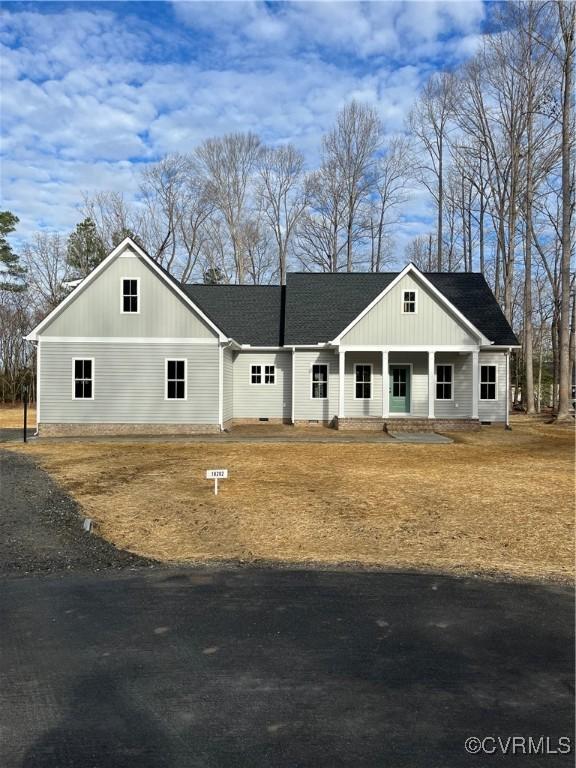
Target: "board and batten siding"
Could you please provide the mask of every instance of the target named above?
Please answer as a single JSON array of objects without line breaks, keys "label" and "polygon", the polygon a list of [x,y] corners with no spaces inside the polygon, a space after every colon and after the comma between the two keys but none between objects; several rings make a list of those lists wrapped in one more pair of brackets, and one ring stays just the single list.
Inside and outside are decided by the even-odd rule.
[{"label": "board and batten siding", "polygon": [[[338,413],[339,384],[338,379],[338,370],[339,362],[338,355],[331,351],[308,351],[296,349],[294,353],[294,421],[330,422]],[[328,366],[328,399],[318,399],[312,398],[312,366],[316,364],[324,364]]]},{"label": "board and batten siding", "polygon": [[[149,266],[140,257],[122,254],[116,258],[83,290],[42,330],[41,336],[71,337],[130,337],[149,338],[153,337],[172,338],[216,338],[216,332],[197,315],[185,301]],[[122,278],[139,278],[139,313],[121,313]]]},{"label": "board and batten siding", "polygon": [[478,413],[480,421],[506,422],[506,403],[507,393],[506,370],[506,356],[504,352],[480,352],[479,357],[479,366],[486,365],[497,365],[497,400],[491,401],[479,400],[479,406]]},{"label": "board and batten siding", "polygon": [[[218,387],[219,365],[217,344],[120,343],[111,340],[110,342],[41,342],[39,346],[40,366],[41,423],[132,423],[217,424],[219,415],[218,402]],[[187,400],[165,400],[165,362],[166,358],[187,360]],[[94,400],[77,400],[72,398],[74,358],[94,358]]]},{"label": "board and batten siding", "polygon": [[[261,418],[290,420],[291,416],[291,389],[292,385],[291,376],[291,351],[271,352],[241,351],[235,354],[233,365],[233,411],[234,419],[257,419]],[[265,365],[275,365],[275,384],[251,384],[251,365],[261,365],[263,375]]]},{"label": "board and batten siding", "polygon": [[[382,345],[386,344],[401,345],[466,345],[478,343],[460,321],[419,281],[410,275],[406,275],[351,328],[341,339],[341,345]],[[404,290],[415,290],[417,294],[417,312],[413,314],[402,314],[402,299]]]},{"label": "board and batten siding", "polygon": [[233,364],[234,360],[234,352],[229,348],[223,349],[223,419],[224,423],[233,418],[234,376]]}]

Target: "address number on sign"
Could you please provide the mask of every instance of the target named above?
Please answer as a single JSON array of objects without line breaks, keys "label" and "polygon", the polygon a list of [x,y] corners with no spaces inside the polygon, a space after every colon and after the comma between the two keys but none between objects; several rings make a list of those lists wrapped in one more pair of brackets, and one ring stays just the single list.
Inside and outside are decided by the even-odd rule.
[{"label": "address number on sign", "polygon": [[228,469],[214,469],[212,470],[206,470],[206,479],[228,479]]}]

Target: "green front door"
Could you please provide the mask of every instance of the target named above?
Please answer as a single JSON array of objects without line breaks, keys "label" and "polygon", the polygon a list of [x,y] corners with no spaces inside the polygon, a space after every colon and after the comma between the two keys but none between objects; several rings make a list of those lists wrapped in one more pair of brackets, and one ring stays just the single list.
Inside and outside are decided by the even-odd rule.
[{"label": "green front door", "polygon": [[393,365],[389,367],[389,407],[390,413],[399,413],[406,414],[410,413],[410,388],[411,384],[410,379],[410,366],[395,366]]}]

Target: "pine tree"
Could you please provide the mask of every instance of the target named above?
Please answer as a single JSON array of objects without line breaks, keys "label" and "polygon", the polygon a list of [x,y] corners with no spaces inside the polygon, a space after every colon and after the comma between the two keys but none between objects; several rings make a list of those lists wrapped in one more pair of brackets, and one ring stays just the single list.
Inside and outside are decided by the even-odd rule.
[{"label": "pine tree", "polygon": [[96,225],[92,219],[88,218],[79,223],[69,237],[67,247],[67,264],[75,272],[75,276],[84,277],[90,273],[107,255],[105,246],[97,231]]},{"label": "pine tree", "polygon": [[8,211],[0,211],[0,290],[9,291],[14,293],[24,291],[26,288],[25,278],[26,270],[20,263],[19,256],[13,252],[12,247],[8,241],[7,236],[16,229],[16,225],[19,221],[18,217]]}]

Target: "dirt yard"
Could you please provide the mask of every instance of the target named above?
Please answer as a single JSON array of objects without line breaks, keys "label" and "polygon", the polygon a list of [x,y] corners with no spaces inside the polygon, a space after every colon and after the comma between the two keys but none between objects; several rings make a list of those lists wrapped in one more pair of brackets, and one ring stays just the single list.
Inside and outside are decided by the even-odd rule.
[{"label": "dirt yard", "polygon": [[[574,446],[572,428],[528,423],[507,432],[500,428],[484,428],[481,433],[456,436],[453,445],[361,444],[229,444],[170,442],[131,443],[64,441],[9,446],[31,455],[81,503],[87,515],[94,518],[101,534],[120,547],[145,556],[167,561],[221,560],[353,563],[399,568],[411,567],[460,572],[495,573],[566,580],[573,574],[574,513]],[[227,467],[231,478],[221,483],[221,493],[215,498],[212,483],[204,479],[205,469]]]},{"label": "dirt yard", "polygon": [[[0,429],[5,428],[22,428],[23,424],[23,406],[20,402],[14,405],[0,405]],[[29,406],[27,419],[29,427],[35,427],[36,423],[36,411],[34,406]]]}]

